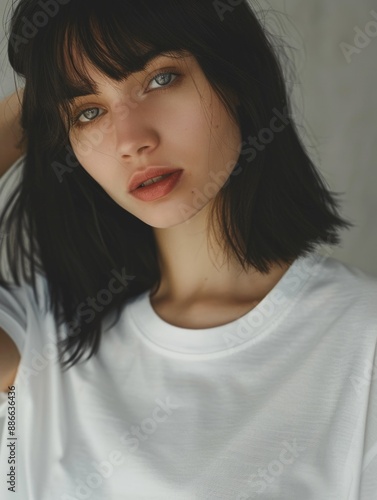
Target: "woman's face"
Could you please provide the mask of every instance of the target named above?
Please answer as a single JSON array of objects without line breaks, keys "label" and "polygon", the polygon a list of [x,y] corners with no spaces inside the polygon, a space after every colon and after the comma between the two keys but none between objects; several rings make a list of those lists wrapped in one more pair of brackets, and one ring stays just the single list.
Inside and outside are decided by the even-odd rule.
[{"label": "woman's face", "polygon": [[[81,165],[101,186],[116,203],[150,226],[158,228],[168,228],[187,221],[211,202],[226,182],[239,157],[242,139],[239,125],[234,122],[217,95],[210,86],[195,58],[189,54],[186,58],[180,59],[160,55],[152,61],[145,71],[132,74],[128,79],[121,82],[113,82],[89,65],[89,73],[98,86],[98,94],[77,98],[74,102],[74,116],[79,118],[72,127],[70,134],[71,145]],[[156,199],[147,201],[136,198],[129,190],[131,176],[151,166],[182,170],[182,174],[178,182],[170,192]]]}]

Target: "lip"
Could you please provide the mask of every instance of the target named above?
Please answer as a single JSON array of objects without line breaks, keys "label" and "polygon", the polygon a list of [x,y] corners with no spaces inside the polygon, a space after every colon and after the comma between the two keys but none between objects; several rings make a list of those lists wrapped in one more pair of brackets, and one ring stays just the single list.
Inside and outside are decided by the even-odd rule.
[{"label": "lip", "polygon": [[134,191],[143,183],[151,179],[168,174],[171,174],[182,170],[183,169],[160,167],[156,166],[152,166],[144,169],[145,170],[135,172],[130,181],[129,186],[129,191],[130,193]]},{"label": "lip", "polygon": [[168,195],[179,185],[184,172],[180,170],[173,173],[164,179],[150,185],[149,186],[136,189],[131,193],[135,198],[141,201],[148,202],[152,202],[164,198]]}]

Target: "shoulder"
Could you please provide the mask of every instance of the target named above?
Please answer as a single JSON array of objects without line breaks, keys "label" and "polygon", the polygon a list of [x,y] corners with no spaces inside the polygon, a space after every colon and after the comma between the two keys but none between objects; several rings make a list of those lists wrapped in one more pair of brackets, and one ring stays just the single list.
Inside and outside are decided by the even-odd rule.
[{"label": "shoulder", "polygon": [[48,283],[46,277],[42,274],[35,272],[35,282],[27,280],[21,279],[19,285],[9,280],[6,287],[0,285],[0,293],[1,309],[5,310],[9,309],[22,315],[28,316],[29,311],[39,314],[43,314],[47,312],[49,294],[48,287]]},{"label": "shoulder", "polygon": [[331,303],[341,303],[346,304],[362,302],[371,306],[376,306],[377,292],[377,277],[367,273],[356,266],[351,264],[345,263],[331,255],[322,254],[318,252],[314,252],[297,260],[289,273],[292,278],[296,277],[301,279],[303,283],[308,285],[308,290],[310,295],[320,295],[324,298],[331,298]]},{"label": "shoulder", "polygon": [[306,285],[300,299],[300,310],[308,320],[335,326],[341,327],[347,330],[369,332],[377,337],[377,278],[365,272],[356,266],[341,261],[331,255],[323,255],[317,252],[307,259],[301,259],[301,265],[295,271],[300,272]]},{"label": "shoulder", "polygon": [[357,304],[363,304],[368,308],[376,309],[377,303],[377,277],[367,273],[355,265],[347,264],[333,257],[328,257],[323,260],[321,265],[323,272],[322,280],[326,282],[328,287],[333,288],[336,293],[346,302]]},{"label": "shoulder", "polygon": [[315,279],[311,282],[311,289],[315,300],[319,302],[321,308],[317,309],[318,315],[323,316],[335,324],[341,327],[344,335],[348,332],[359,339],[364,338],[369,343],[376,345],[377,341],[377,278],[354,265],[348,264],[328,255],[320,261]]}]

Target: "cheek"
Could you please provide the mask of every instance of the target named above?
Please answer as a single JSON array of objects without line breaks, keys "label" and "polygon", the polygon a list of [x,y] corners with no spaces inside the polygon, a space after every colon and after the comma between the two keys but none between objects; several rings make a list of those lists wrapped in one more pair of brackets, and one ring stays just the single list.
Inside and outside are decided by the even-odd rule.
[{"label": "cheek", "polygon": [[[78,160],[85,170],[90,173],[94,170],[96,165],[98,165],[99,158],[101,154],[99,148],[103,145],[99,143],[99,140],[95,141],[95,133],[92,133],[92,136],[81,134],[79,138],[77,135],[71,135],[70,140],[71,146]],[[102,159],[103,161],[103,154]]]},{"label": "cheek", "polygon": [[105,183],[105,178],[100,174],[107,171],[103,167],[103,154],[102,156],[102,161],[99,153],[85,144],[84,145],[81,141],[77,143],[71,140],[71,145],[76,157],[80,164],[87,173],[96,181],[101,184]]},{"label": "cheek", "polygon": [[83,167],[85,167],[86,160],[92,155],[92,148],[90,148],[88,142],[79,138],[74,134],[71,133],[69,137],[71,146],[78,160]]},{"label": "cheek", "polygon": [[181,94],[175,99],[168,100],[162,104],[161,108],[157,109],[153,121],[155,128],[163,133],[169,131],[169,135],[175,136],[179,136],[183,135],[183,144],[187,143],[194,140],[200,142],[207,141],[210,134],[211,120],[211,107],[207,93],[201,89],[201,96],[196,88],[191,88],[186,92]]},{"label": "cheek", "polygon": [[95,157],[99,152],[95,150],[103,146],[103,136],[101,141],[97,140],[95,133],[92,133],[92,136],[82,134],[81,133],[80,138],[76,137],[71,138],[71,142],[72,148],[77,158],[83,167],[89,163],[90,165],[90,160]]}]

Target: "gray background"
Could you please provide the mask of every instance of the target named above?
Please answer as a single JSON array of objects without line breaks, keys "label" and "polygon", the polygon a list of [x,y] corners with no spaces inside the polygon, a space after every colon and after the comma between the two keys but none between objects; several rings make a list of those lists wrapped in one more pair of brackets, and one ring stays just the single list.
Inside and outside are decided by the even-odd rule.
[{"label": "gray background", "polygon": [[[377,72],[376,68],[377,54],[377,0],[371,0],[286,0],[259,0],[260,17],[271,31],[279,30],[280,40],[292,48],[287,52],[294,59],[296,74],[290,80],[295,106],[295,115],[301,135],[311,156],[326,180],[331,190],[342,193],[341,213],[357,225],[354,229],[342,232],[342,245],[325,252],[351,266],[356,266],[370,274],[377,276],[376,250],[377,246],[377,171],[376,167],[377,147],[376,121],[377,113]],[[9,9],[10,0],[0,0],[1,31],[0,36],[0,98],[15,90],[14,79],[7,60],[4,27],[4,12]],[[357,27],[365,32],[367,23],[374,20],[374,32],[371,25],[368,45],[357,48],[355,40]],[[342,42],[356,47],[358,53],[352,54],[348,61],[341,47]],[[257,4],[251,0],[252,6]]]}]

